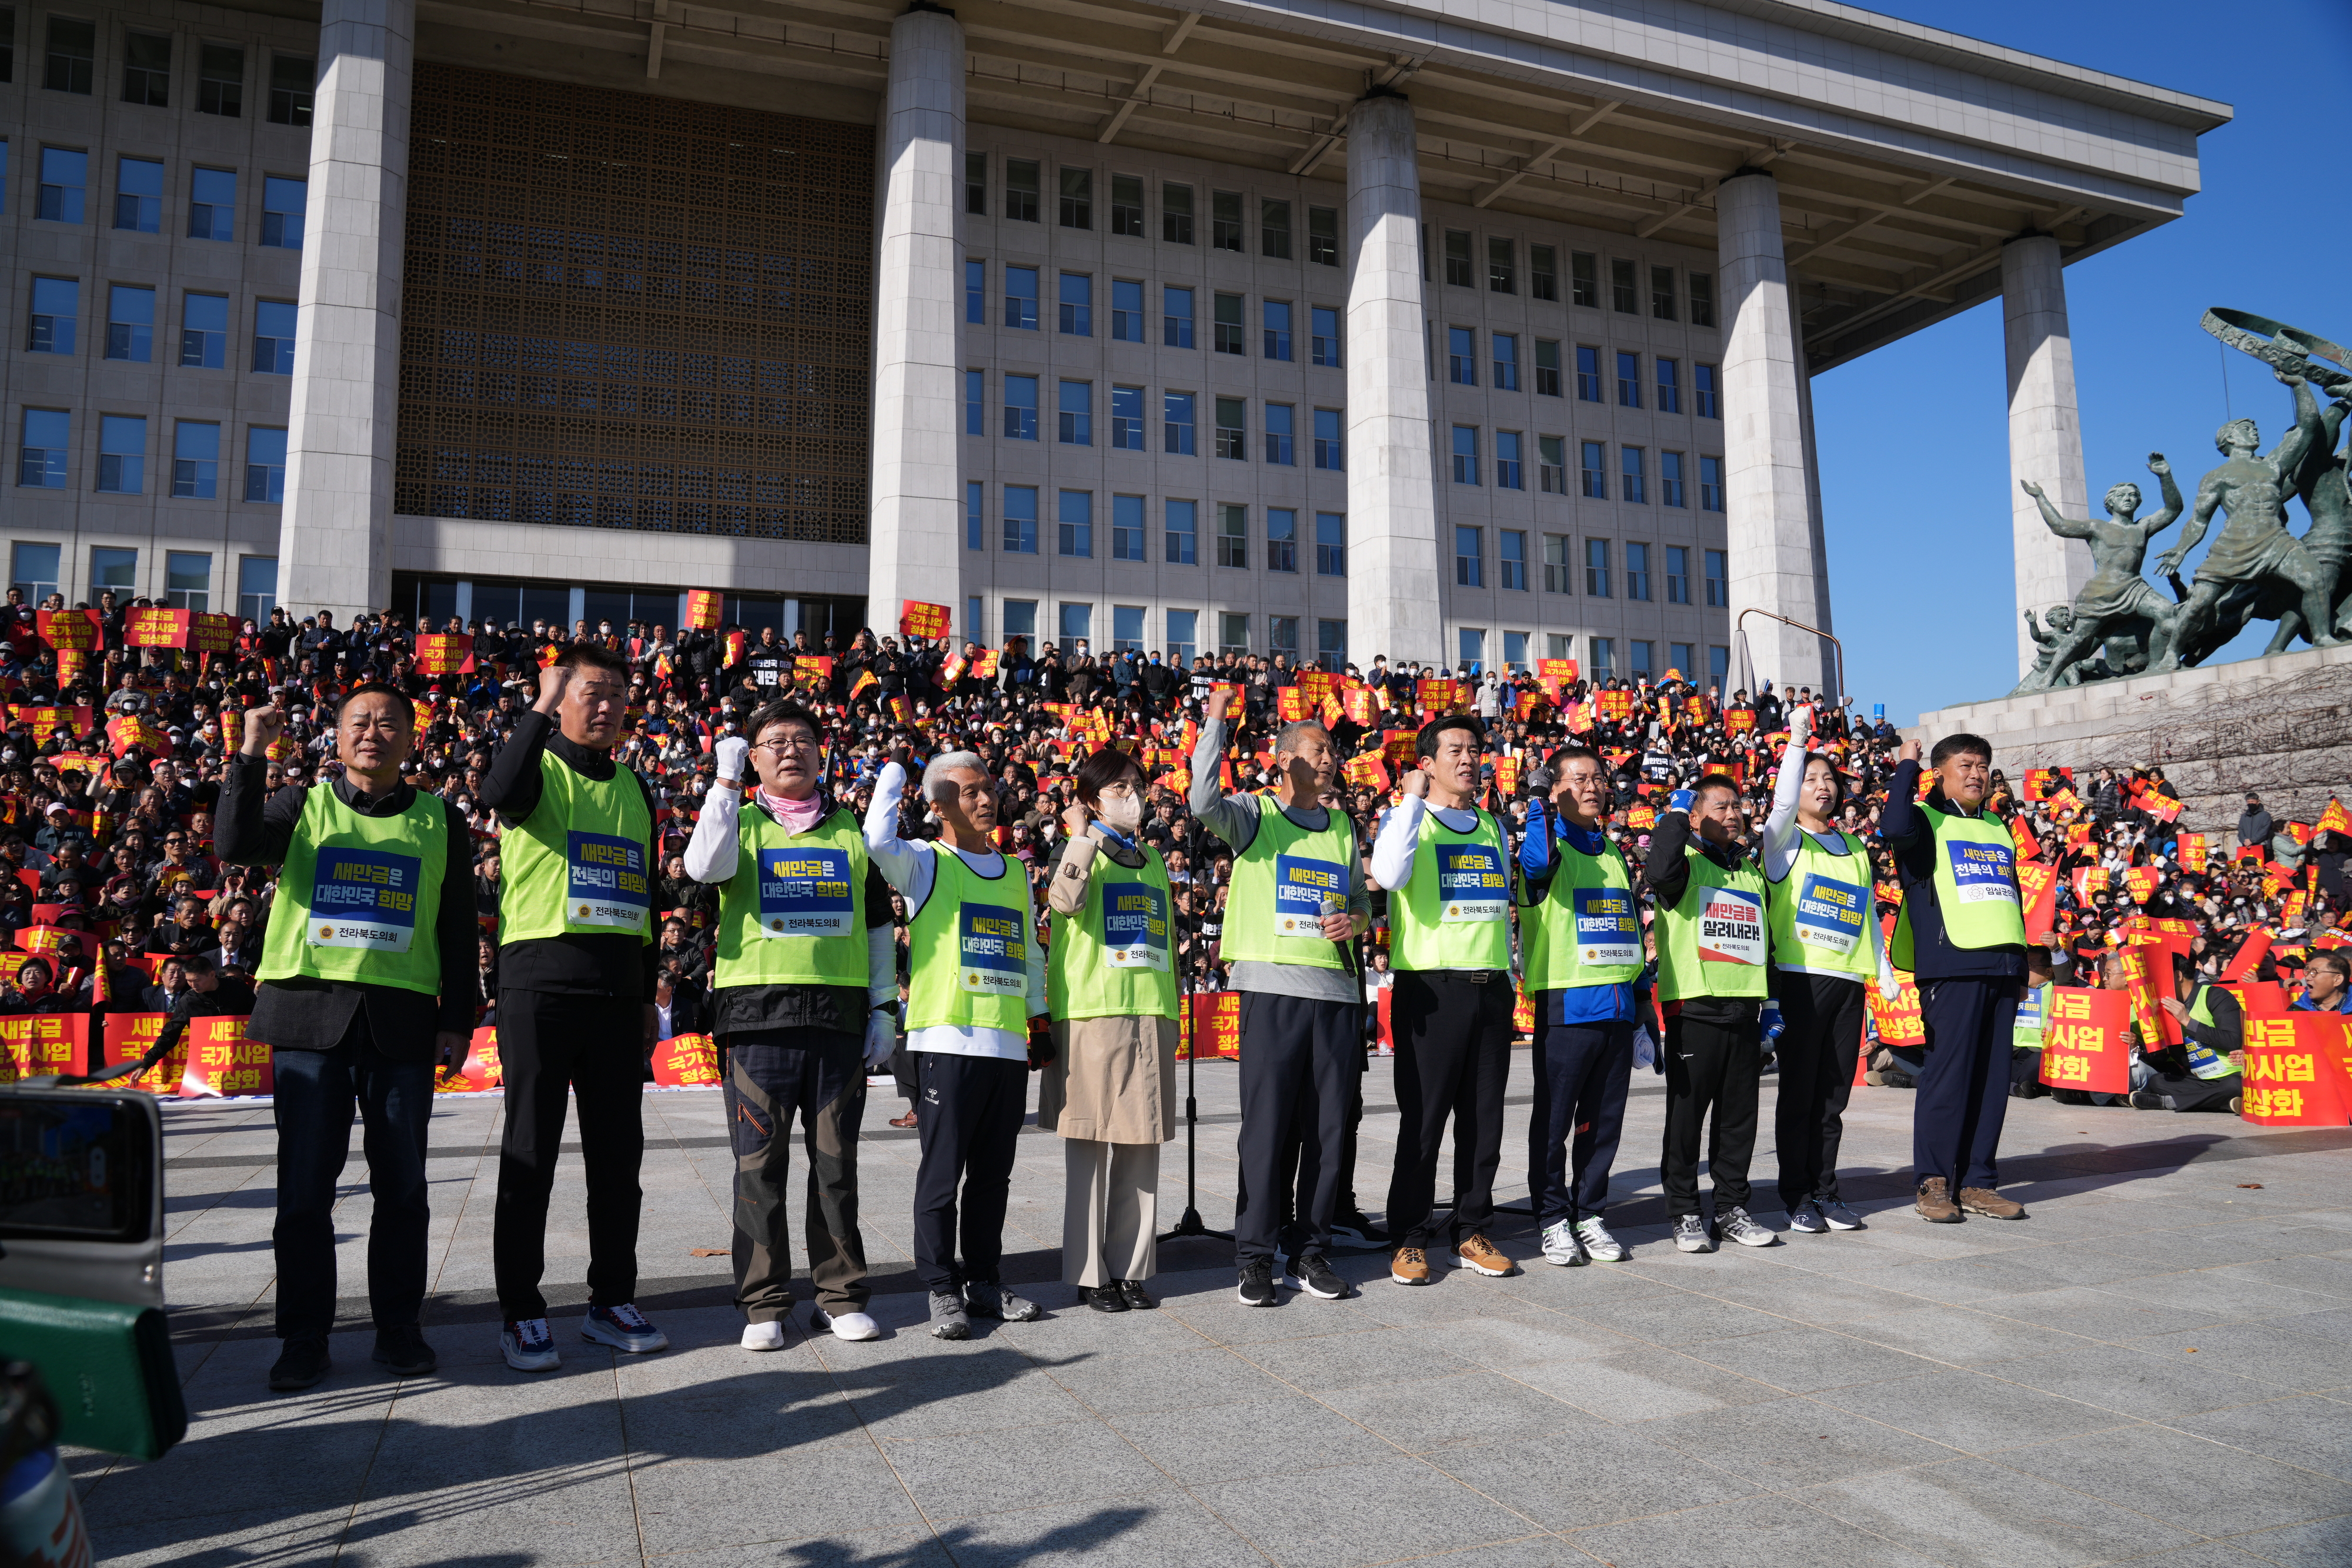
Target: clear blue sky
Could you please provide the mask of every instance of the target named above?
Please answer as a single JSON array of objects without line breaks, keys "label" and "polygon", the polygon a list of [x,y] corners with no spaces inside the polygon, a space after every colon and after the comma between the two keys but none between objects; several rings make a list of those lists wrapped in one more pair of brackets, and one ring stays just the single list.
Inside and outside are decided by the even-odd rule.
[{"label": "clear blue sky", "polygon": [[[1968,5],[1902,0],[1872,10],[2233,105],[2234,121],[2200,140],[2202,186],[2178,221],[2065,269],[2090,497],[2126,478],[2146,482],[2146,455],[2164,451],[2186,489],[2217,460],[2211,434],[2225,419],[2224,355],[2197,323],[2208,306],[2238,308],[2352,342],[2352,129],[2339,88],[2352,63],[2352,2],[2287,0],[2245,11],[2182,0],[1980,0]],[[2015,680],[2005,375],[1998,298],[1815,380],[1813,390],[1834,618],[1857,700],[1906,726],[1923,710],[2005,695]],[[2293,417],[2289,395],[2256,360],[2227,351],[2228,407],[2259,420],[2266,447]],[[2225,660],[2261,651],[2268,625],[2217,655]]]}]

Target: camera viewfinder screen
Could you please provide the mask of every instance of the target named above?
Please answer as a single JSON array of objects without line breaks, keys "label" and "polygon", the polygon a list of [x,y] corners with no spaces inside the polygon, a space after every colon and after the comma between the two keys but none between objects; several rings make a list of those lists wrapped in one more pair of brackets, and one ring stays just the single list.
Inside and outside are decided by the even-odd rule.
[{"label": "camera viewfinder screen", "polygon": [[131,1146],[142,1132],[130,1113],[101,1099],[84,1103],[9,1095],[0,1097],[0,1237],[50,1238],[128,1241],[143,1238],[147,1218],[146,1160]]}]

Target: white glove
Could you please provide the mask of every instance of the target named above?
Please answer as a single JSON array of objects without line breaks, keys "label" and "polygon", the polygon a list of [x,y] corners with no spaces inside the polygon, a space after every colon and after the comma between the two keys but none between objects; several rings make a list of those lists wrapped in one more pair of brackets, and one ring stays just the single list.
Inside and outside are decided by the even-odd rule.
[{"label": "white glove", "polygon": [[1878,989],[1883,999],[1890,1003],[1896,1000],[1900,994],[1900,981],[1895,972],[1890,968],[1881,969],[1877,978]]},{"label": "white glove", "polygon": [[718,775],[720,779],[731,782],[741,782],[745,776],[744,768],[750,747],[748,740],[740,737],[728,737],[719,739],[714,747]]},{"label": "white glove", "polygon": [[1794,710],[1790,716],[1790,743],[1801,747],[1811,731],[1814,715],[1811,706],[1803,706]]},{"label": "white glove", "polygon": [[887,1064],[895,1048],[898,1035],[897,1019],[892,1014],[877,1010],[869,1013],[865,1038],[865,1062],[868,1071],[878,1071]]}]

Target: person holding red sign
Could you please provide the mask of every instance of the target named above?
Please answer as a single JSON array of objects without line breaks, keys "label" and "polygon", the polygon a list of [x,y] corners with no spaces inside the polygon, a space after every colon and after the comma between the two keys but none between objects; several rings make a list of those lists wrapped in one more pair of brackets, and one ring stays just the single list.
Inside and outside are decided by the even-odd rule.
[{"label": "person holding red sign", "polygon": [[273,706],[246,712],[242,743],[223,780],[216,848],[229,864],[282,867],[270,912],[247,1038],[271,1047],[278,1140],[277,1333],[284,1345],[268,1380],[279,1391],[310,1388],[326,1375],[336,1301],[334,1210],[356,1105],[373,1203],[369,1248],[369,1297],[377,1336],[373,1358],[401,1377],[431,1373],[438,1360],[417,1326],[427,1278],[428,1197],[425,1166],[436,1066],[463,1064],[475,1008],[470,839],[454,809],[403,779],[415,741],[412,707],[398,688],[371,682],[348,694],[336,710],[334,737],[342,777],[266,796],[267,748],[281,734],[287,716]]},{"label": "person holding red sign", "polygon": [[2182,1038],[2177,1042],[2142,1040],[2141,1058],[2154,1072],[2148,1082],[2130,1092],[2129,1103],[2137,1109],[2166,1109],[2177,1112],[2209,1110],[2235,1112],[2244,1084],[2238,1064],[2244,1043],[2243,1013],[2237,998],[2218,987],[2199,984],[2192,961],[2185,955],[2149,948],[2150,958],[2160,965],[2168,956],[2170,993],[2158,997],[2158,1005],[2173,1021]]}]

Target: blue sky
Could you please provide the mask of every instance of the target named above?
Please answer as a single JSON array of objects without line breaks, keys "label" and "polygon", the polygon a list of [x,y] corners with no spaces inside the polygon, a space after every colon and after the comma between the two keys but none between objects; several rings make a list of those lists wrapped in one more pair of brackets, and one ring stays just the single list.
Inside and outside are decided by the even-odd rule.
[{"label": "blue sky", "polygon": [[[2266,448],[2292,420],[2289,395],[2257,361],[2218,346],[2197,324],[2208,306],[2235,307],[2352,342],[2352,131],[2336,89],[2352,62],[2352,5],[2343,0],[2284,0],[2243,13],[2180,0],[1911,3],[1871,6],[1874,11],[2232,104],[2236,120],[2200,141],[2203,187],[2176,222],[2065,269],[2090,496],[2126,477],[2144,482],[2147,454],[2165,451],[2186,489],[2218,459],[2210,441],[2228,407],[2260,422]],[[1899,726],[1925,710],[2004,695],[2015,680],[2005,375],[1998,298],[1816,379],[1813,388],[1834,616],[1858,702],[1882,703]],[[2261,651],[2268,625],[2216,656],[2225,660]]]}]

